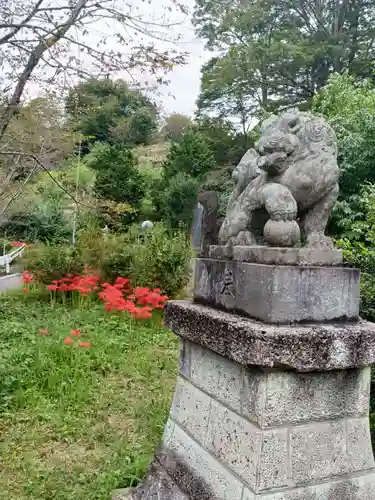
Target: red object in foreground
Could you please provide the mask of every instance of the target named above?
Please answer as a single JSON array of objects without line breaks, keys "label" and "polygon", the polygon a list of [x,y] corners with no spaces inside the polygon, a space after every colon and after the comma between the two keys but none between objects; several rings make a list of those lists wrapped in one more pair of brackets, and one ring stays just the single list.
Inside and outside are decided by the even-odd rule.
[{"label": "red object in foreground", "polygon": [[24,272],[23,270],[22,277],[23,283],[28,284],[33,282],[33,276],[31,272],[27,270],[25,270]]},{"label": "red object in foreground", "polygon": [[81,333],[79,329],[74,329],[71,331],[71,335],[74,337],[80,337]]},{"label": "red object in foreground", "polygon": [[[78,292],[81,297],[86,297],[90,294],[97,293],[99,299],[103,301],[107,311],[127,311],[134,319],[148,319],[152,317],[152,311],[155,309],[163,309],[168,297],[161,295],[161,291],[157,288],[153,289],[142,287],[131,288],[131,281],[127,278],[117,277],[114,284],[108,283],[101,283],[99,275],[93,274],[85,274],[77,276],[69,275],[58,280],[53,280],[46,288],[51,292],[61,293],[72,292]],[[72,333],[72,335],[78,337],[79,333]],[[24,275],[29,280],[29,274]]]},{"label": "red object in foreground", "polygon": [[92,347],[91,346],[91,343],[87,342],[81,342],[80,344],[79,342],[79,347],[88,348]]},{"label": "red object in foreground", "polygon": [[15,241],[16,242],[11,242],[11,246],[14,247],[20,247],[25,246],[27,245],[23,242]]},{"label": "red object in foreground", "polygon": [[64,340],[64,344],[69,345],[74,341],[69,337],[66,337]]}]

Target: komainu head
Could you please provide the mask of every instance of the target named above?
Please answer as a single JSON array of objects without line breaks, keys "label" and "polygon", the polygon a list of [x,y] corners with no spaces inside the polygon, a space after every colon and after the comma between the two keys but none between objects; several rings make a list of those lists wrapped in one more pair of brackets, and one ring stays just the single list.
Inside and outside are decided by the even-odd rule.
[{"label": "komainu head", "polygon": [[292,109],[285,112],[278,116],[273,115],[262,123],[261,128],[261,136],[256,145],[256,149],[260,156],[258,163],[258,168],[265,170],[272,174],[276,174],[281,173],[287,169],[291,162],[302,160],[308,156],[318,156],[322,154],[330,156],[337,157],[337,140],[334,131],[324,119],[305,112],[301,112],[296,109]]}]

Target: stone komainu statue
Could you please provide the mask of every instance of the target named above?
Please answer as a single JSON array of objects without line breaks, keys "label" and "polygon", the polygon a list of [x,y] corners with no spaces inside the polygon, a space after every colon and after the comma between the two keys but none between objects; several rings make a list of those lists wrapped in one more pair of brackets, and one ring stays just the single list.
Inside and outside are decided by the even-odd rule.
[{"label": "stone komainu statue", "polygon": [[219,244],[224,245],[242,245],[267,244],[274,246],[292,246],[299,242],[301,234],[307,245],[316,248],[332,248],[332,242],[324,233],[332,209],[337,199],[339,189],[338,185],[339,171],[337,160],[337,140],[333,130],[324,119],[311,114],[293,109],[278,116],[272,116],[261,124],[261,136],[255,149],[249,150],[234,171],[233,175],[236,185],[228,204],[225,218],[219,233]]}]

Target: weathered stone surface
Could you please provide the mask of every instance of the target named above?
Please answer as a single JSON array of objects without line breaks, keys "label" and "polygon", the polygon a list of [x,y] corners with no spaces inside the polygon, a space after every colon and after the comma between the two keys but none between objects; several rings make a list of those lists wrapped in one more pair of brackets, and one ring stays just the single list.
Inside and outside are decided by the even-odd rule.
[{"label": "weathered stone surface", "polygon": [[363,321],[352,323],[284,326],[276,325],[267,325],[261,322],[239,316],[188,301],[171,301],[166,304],[165,314],[167,326],[176,334],[195,343],[241,364],[263,367],[281,367],[303,372],[339,370],[369,366],[375,362],[375,324]]},{"label": "weathered stone surface", "polygon": [[[284,248],[261,246],[234,246],[231,253],[234,260],[241,262],[252,262],[262,264],[274,265],[309,266],[340,266],[343,261],[342,251],[337,249],[317,249],[304,247],[302,248]],[[221,255],[221,259],[226,259],[225,255],[229,251],[224,247],[216,247],[210,248],[210,257],[215,258],[213,255]]]},{"label": "weathered stone surface", "polygon": [[256,488],[257,493],[264,490],[291,485],[292,481],[289,477],[289,472],[288,468],[289,460],[288,433],[286,428],[262,431],[262,442],[260,452],[258,474]]},{"label": "weathered stone surface", "polygon": [[218,199],[217,193],[213,191],[207,191],[199,194],[198,201],[203,207],[203,212],[201,234],[201,245],[199,250],[200,256],[208,256],[210,246],[217,244],[218,238],[219,226],[217,213]]},{"label": "weathered stone surface", "polygon": [[237,184],[229,201],[225,218],[219,233],[219,240],[222,245],[252,245],[260,239],[259,233],[270,218],[272,227],[264,232],[264,239],[270,244],[275,246],[294,245],[296,236],[291,233],[291,222],[295,222],[298,216],[304,238],[310,247],[323,248],[332,248],[332,243],[324,234],[328,219],[338,195],[338,186],[339,170],[337,162],[337,141],[334,131],[324,119],[298,110],[289,110],[277,117],[273,116],[263,122],[261,128],[261,136],[255,150],[250,150],[247,154],[248,161],[243,160],[237,180]]},{"label": "weathered stone surface", "polygon": [[322,322],[327,321],[358,318],[359,312],[360,275],[358,270],[342,267],[312,267],[282,266],[208,259],[197,259],[195,275],[194,300],[202,303],[238,312],[263,321],[273,323],[289,323],[307,321]]},{"label": "weathered stone surface", "polygon": [[129,488],[125,488],[123,489],[119,489],[114,491],[112,495],[112,500],[131,500],[131,489]]},{"label": "weathered stone surface", "polygon": [[346,449],[346,441],[345,420],[340,420],[335,422],[321,423],[315,423],[304,426],[294,428],[290,431],[292,478],[296,485],[320,480],[334,476],[342,475],[350,472]]},{"label": "weathered stone surface", "polygon": [[349,457],[349,469],[353,472],[374,468],[375,465],[374,460],[373,452],[371,444],[371,438],[368,417],[358,419],[348,419],[346,428],[347,438],[347,449]]},{"label": "weathered stone surface", "polygon": [[307,487],[289,490],[281,492],[269,492],[256,495],[248,489],[244,489],[244,495],[242,500],[374,500],[375,482],[375,473],[353,478],[343,478],[343,479]]},{"label": "weathered stone surface", "polygon": [[204,393],[184,379],[179,378],[177,382],[171,413],[172,418],[190,433],[194,436],[195,439],[202,443],[205,442],[207,432],[209,417],[211,400],[209,396]]},{"label": "weathered stone surface", "polygon": [[256,367],[244,367],[244,376],[243,378],[244,382],[241,409],[241,413],[252,422],[256,423],[259,427],[264,427],[267,383],[267,375],[263,370]]},{"label": "weathered stone surface", "polygon": [[263,427],[311,421],[328,420],[348,416],[358,416],[367,415],[369,406],[370,384],[370,367],[364,369],[305,374],[283,371],[268,371],[260,372],[253,369],[246,370],[242,410],[243,414],[252,421]]},{"label": "weathered stone surface", "polygon": [[[178,484],[182,490],[187,491],[187,487],[181,487],[182,481],[188,482],[185,476],[191,475],[190,484],[194,484],[194,478],[200,478],[202,483],[208,486],[215,494],[213,498],[223,500],[241,500],[243,486],[240,480],[236,477],[225,467],[187,434],[175,423],[173,427],[173,431],[170,435],[168,441],[164,443],[165,448],[175,456],[178,457],[178,463],[183,463],[186,471],[185,474],[179,473],[180,477],[178,480],[178,473],[171,471],[172,466],[167,469],[168,473]],[[190,496],[192,500],[210,500],[211,497]],[[177,464],[176,469],[182,468]]]},{"label": "weathered stone surface", "polygon": [[217,399],[231,408],[239,411],[241,407],[241,403],[243,386],[243,378],[242,365],[233,362],[209,350],[200,347],[195,344],[189,343],[189,348],[191,364],[190,371],[190,379],[197,385]]},{"label": "weathered stone surface", "polygon": [[[176,483],[161,465],[158,460],[154,460],[149,469],[146,478],[140,486],[129,493],[127,500],[154,500],[158,499],[167,500],[192,500],[192,498],[188,492],[183,492]],[[215,498],[211,492],[211,496],[207,496],[205,490],[200,497],[196,496],[195,498],[201,500],[215,500]],[[189,480],[193,482],[194,475],[188,472],[187,468],[185,472],[187,483]]]},{"label": "weathered stone surface", "polygon": [[[234,472],[247,484],[254,489],[256,488],[257,478],[257,468],[261,451],[262,435],[261,430],[243,418],[218,403],[213,402],[206,447],[211,453]],[[286,453],[283,458],[286,459]]]},{"label": "weathered stone surface", "polygon": [[190,375],[190,346],[188,341],[182,340],[180,344],[179,370],[180,374],[186,376],[184,377],[189,377]]}]

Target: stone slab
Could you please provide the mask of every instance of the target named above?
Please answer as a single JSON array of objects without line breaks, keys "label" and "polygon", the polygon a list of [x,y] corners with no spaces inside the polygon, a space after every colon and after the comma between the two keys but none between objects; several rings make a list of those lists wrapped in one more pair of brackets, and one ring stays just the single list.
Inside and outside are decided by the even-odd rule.
[{"label": "stone slab", "polygon": [[224,260],[231,259],[241,262],[250,262],[264,264],[302,266],[338,266],[342,265],[343,259],[343,252],[339,249],[317,249],[305,247],[297,248],[259,246],[236,246],[232,247],[218,246],[210,246],[209,257],[213,259]]},{"label": "stone slab", "polygon": [[287,326],[283,325],[271,325],[188,301],[169,301],[165,308],[165,320],[168,327],[179,336],[246,366],[252,366],[289,369],[303,372],[341,370],[369,366],[375,362],[375,324],[363,321],[348,323],[324,324],[317,325],[309,324]]},{"label": "stone slab", "polygon": [[244,490],[243,500],[374,500],[375,496],[375,472],[352,478],[346,478],[339,480],[335,480],[312,486],[308,486],[301,488],[278,492],[270,492],[256,495],[249,489]]},{"label": "stone slab", "polygon": [[187,381],[179,377],[177,382],[171,412],[171,417],[191,434],[201,443],[205,442],[207,433],[211,401],[211,397],[204,393]]},{"label": "stone slab", "polygon": [[[371,367],[318,373],[297,373],[293,371],[279,370],[244,366],[228,359],[185,339],[181,339],[181,356],[190,360],[191,368],[184,363],[184,376],[196,386],[227,407],[244,416],[262,429],[278,425],[299,424],[306,422],[352,417],[368,417],[371,373]],[[207,412],[200,411],[202,416]],[[180,387],[178,382],[176,391]]]},{"label": "stone slab", "polygon": [[[166,469],[168,473],[184,492],[189,492],[192,499],[197,500],[201,499],[204,500],[213,498],[223,500],[242,500],[243,484],[235,475],[216,458],[184,431],[177,423],[171,422],[166,425],[172,425],[172,430],[168,432],[168,439],[164,440],[162,452],[157,454],[158,459]],[[204,491],[207,496],[198,496],[197,491]],[[209,496],[210,490],[214,496]]]},{"label": "stone slab", "polygon": [[346,441],[345,420],[340,420],[333,422],[315,423],[291,429],[290,433],[291,459],[291,472],[292,478],[297,485],[312,482],[318,482],[323,479],[346,474],[350,472],[346,449]]},{"label": "stone slab", "polygon": [[[254,489],[256,489],[259,457],[261,453],[262,431],[245,419],[223,406],[219,403],[213,402],[206,445],[205,448],[221,462],[227,466],[230,470],[237,474],[240,479]],[[287,455],[287,451],[285,448],[284,463],[286,462]]]},{"label": "stone slab", "polygon": [[243,369],[242,365],[233,362],[207,349],[205,349],[195,344],[188,343],[187,348],[189,350],[191,363],[190,372],[190,380],[213,397],[235,410],[240,412],[243,386]]},{"label": "stone slab", "polygon": [[305,267],[273,265],[209,259],[196,259],[194,301],[240,313],[270,323],[318,322],[357,319],[359,314],[360,286],[360,274],[358,270],[344,267]]},{"label": "stone slab", "polygon": [[131,500],[131,493],[132,489],[130,488],[123,488],[125,489],[121,489],[115,490],[112,494],[112,500]]},{"label": "stone slab", "polygon": [[368,418],[370,389],[371,367],[359,369],[317,373],[298,373],[287,371],[266,370],[262,372],[255,369],[246,369],[244,381],[244,392],[241,413],[263,428],[279,425],[298,424],[311,421],[332,420],[349,416],[364,416]]}]

